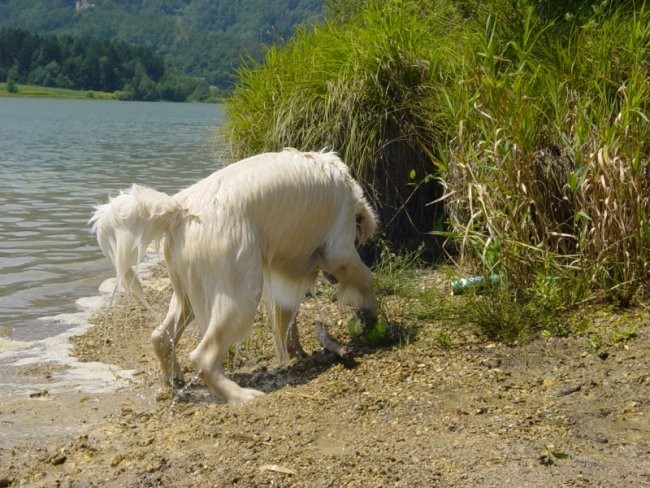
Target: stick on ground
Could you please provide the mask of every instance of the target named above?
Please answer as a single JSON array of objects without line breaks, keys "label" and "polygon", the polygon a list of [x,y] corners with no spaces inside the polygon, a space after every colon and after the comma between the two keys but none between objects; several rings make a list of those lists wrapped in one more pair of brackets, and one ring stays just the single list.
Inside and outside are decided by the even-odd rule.
[{"label": "stick on ground", "polygon": [[324,324],[318,320],[315,324],[315,330],[316,336],[323,349],[327,350],[334,353],[343,359],[349,359],[352,357],[353,353],[352,349],[348,346],[341,344],[328,334]]}]

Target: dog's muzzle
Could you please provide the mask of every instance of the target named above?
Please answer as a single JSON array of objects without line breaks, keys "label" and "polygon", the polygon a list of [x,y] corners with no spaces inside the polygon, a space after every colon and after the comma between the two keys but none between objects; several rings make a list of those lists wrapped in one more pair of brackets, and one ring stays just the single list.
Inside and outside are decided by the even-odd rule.
[{"label": "dog's muzzle", "polygon": [[360,320],[364,330],[368,330],[376,325],[378,319],[376,313],[366,309],[357,309],[356,314],[359,319]]}]

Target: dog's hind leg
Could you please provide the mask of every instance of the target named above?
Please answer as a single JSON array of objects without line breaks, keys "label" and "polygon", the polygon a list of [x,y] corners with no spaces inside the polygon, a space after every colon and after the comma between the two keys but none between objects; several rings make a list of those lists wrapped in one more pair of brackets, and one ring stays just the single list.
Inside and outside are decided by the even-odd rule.
[{"label": "dog's hind leg", "polygon": [[179,297],[175,292],[171,299],[167,315],[163,321],[154,331],[151,336],[152,343],[156,354],[160,362],[162,375],[163,384],[173,386],[178,386],[184,383],[182,371],[176,357],[175,348],[184,330],[193,318],[192,310],[186,298]]},{"label": "dog's hind leg", "polygon": [[216,297],[209,323],[206,331],[198,346],[191,352],[190,359],[211,391],[232,404],[242,404],[264,394],[264,393],[255,389],[243,388],[225,376],[222,363],[228,351],[229,346],[243,339],[252,325],[259,300],[259,294],[256,300],[243,296],[231,296],[222,292]]}]

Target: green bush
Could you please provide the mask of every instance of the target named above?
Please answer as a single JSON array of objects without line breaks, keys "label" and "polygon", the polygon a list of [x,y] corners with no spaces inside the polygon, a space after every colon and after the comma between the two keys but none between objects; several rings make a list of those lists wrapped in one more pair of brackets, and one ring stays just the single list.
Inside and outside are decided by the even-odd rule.
[{"label": "green bush", "polygon": [[8,81],[6,86],[7,88],[7,92],[10,93],[15,94],[19,91],[17,83],[14,81]]},{"label": "green bush", "polygon": [[239,85],[226,104],[227,121],[226,134],[238,156],[290,146],[306,150],[334,149],[350,165],[354,174],[364,182],[378,208],[385,233],[395,246],[416,249],[422,240],[432,241],[430,231],[440,228],[443,220],[442,207],[429,204],[441,195],[439,183],[429,176],[436,172],[431,160],[449,128],[441,124],[441,116],[443,88],[451,84],[466,61],[461,46],[465,44],[468,30],[452,3],[447,1],[407,2],[370,1],[365,3],[360,12],[344,23],[330,22],[311,30],[303,29],[284,48],[270,48],[262,65],[254,64],[240,72]]}]

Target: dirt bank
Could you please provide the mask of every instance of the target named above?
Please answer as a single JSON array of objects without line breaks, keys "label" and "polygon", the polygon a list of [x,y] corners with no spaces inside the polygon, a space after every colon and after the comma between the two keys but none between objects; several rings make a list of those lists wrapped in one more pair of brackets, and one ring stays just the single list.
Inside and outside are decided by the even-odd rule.
[{"label": "dirt bank", "polygon": [[[354,364],[343,364],[332,355],[320,352],[312,328],[313,320],[324,320],[333,335],[347,341],[343,320],[346,313],[331,302],[331,291],[322,284],[315,296],[306,300],[300,317],[303,345],[310,356],[282,366],[277,365],[263,314],[251,335],[230,358],[227,367],[238,383],[267,391],[266,397],[240,407],[227,406],[211,396],[196,378],[184,390],[171,393],[160,388],[156,363],[148,339],[153,325],[160,319],[169,292],[164,279],[150,280],[148,292],[158,311],[150,315],[134,305],[95,317],[100,325],[75,341],[75,355],[85,360],[103,360],[137,372],[130,387],[109,395],[37,393],[33,396],[1,400],[0,420],[4,433],[30,422],[43,426],[43,436],[34,428],[0,451],[0,486],[242,486],[378,487],[392,486],[650,486],[650,331],[647,312],[592,312],[589,332],[577,337],[541,339],[514,347],[490,343],[466,330],[455,332],[441,341],[441,323],[418,324],[417,334],[400,345],[377,349],[358,349]],[[397,297],[384,299],[391,320],[405,322],[400,313],[409,306]],[[443,283],[434,276],[422,276],[422,282],[447,294]],[[184,361],[196,338],[189,333],[181,346],[180,358]],[[24,374],[44,374],[32,369]]]}]

